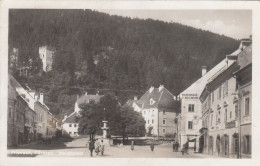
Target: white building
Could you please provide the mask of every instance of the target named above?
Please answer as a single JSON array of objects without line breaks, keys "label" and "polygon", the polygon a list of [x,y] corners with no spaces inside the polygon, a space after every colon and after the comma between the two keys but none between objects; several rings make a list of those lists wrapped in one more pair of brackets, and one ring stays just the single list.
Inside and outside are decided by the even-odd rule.
[{"label": "white building", "polygon": [[77,100],[75,104],[74,112],[67,116],[66,113],[64,118],[62,121],[62,131],[63,135],[65,135],[67,134],[73,137],[78,136],[79,136],[78,131],[79,124],[77,121],[77,117],[80,117],[80,112],[81,110],[79,106],[82,104],[86,104],[94,101],[95,103],[99,102],[102,95],[97,95],[99,94],[94,95],[90,95],[86,92],[85,94],[77,98]]},{"label": "white building", "polygon": [[43,47],[39,47],[39,54],[40,58],[42,61],[43,67],[43,71],[47,72],[52,70],[52,66],[53,60],[55,53],[55,48],[47,46],[41,46]]},{"label": "white building", "polygon": [[177,126],[175,123],[175,118],[179,111],[178,106],[175,101],[176,97],[163,86],[162,85],[158,88],[151,87],[138,101],[134,100],[133,105],[134,110],[142,114],[146,123],[145,122],[145,127],[148,135],[165,136],[165,134],[177,134]]},{"label": "white building", "polygon": [[207,83],[213,79],[223,71],[227,69],[228,65],[229,66],[235,62],[237,55],[246,47],[242,41],[239,47],[236,51],[231,54],[227,55],[226,58],[219,63],[209,71],[207,72],[206,68],[204,65],[202,68],[202,77],[195,82],[189,87],[182,92],[181,92],[179,96],[181,100],[181,116],[179,117],[179,121],[181,121],[180,125],[179,137],[180,145],[182,145],[188,141],[188,140],[192,141],[196,144],[190,144],[190,147],[194,145],[194,146],[198,147],[199,145],[199,139],[200,133],[199,131],[202,127],[202,104],[199,98],[201,94]]}]

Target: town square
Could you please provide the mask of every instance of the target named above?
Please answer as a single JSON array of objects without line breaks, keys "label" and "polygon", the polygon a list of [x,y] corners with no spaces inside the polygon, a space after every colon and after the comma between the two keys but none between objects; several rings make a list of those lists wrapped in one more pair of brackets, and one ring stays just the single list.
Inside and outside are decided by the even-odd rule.
[{"label": "town square", "polygon": [[163,11],[151,10],[67,9],[9,9],[8,60],[8,92],[7,129],[7,158],[25,157],[34,158],[59,157],[110,158],[174,158],[251,159],[252,151],[252,48],[254,36],[252,33],[252,10],[167,10]]}]

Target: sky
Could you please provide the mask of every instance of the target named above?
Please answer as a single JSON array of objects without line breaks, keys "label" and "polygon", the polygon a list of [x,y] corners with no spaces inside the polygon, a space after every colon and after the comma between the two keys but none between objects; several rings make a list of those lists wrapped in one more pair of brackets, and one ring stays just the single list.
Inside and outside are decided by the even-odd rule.
[{"label": "sky", "polygon": [[97,11],[110,14],[111,15],[128,16],[126,17],[145,19],[149,18],[157,20],[160,20],[168,22],[175,22],[205,30],[209,30],[209,31],[237,39],[248,38],[252,33],[252,14],[251,10],[135,10],[101,9],[97,10]]}]

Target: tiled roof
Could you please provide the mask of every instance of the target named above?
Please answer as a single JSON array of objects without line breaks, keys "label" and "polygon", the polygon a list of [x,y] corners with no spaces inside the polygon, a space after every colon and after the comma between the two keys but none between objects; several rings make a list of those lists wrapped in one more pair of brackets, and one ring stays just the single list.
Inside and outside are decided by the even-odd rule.
[{"label": "tiled roof", "polygon": [[[159,91],[159,88],[154,88],[151,94],[149,90],[137,101],[137,105],[141,108],[175,108],[174,100],[174,96],[164,87]],[[155,101],[154,102],[151,106],[150,101],[151,99]]]},{"label": "tiled roof", "polygon": [[74,111],[73,113],[69,115],[65,121],[62,123],[77,123],[76,119],[77,115],[76,111],[75,113]]}]

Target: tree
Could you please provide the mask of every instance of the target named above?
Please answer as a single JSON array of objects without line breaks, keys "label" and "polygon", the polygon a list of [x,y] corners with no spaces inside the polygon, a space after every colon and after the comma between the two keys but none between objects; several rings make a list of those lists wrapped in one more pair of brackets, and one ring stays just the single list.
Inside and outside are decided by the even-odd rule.
[{"label": "tree", "polygon": [[79,133],[84,134],[89,134],[91,139],[94,138],[95,134],[101,134],[102,120],[107,119],[108,123],[110,134],[115,135],[122,135],[123,139],[129,135],[134,136],[145,136],[145,122],[142,116],[138,113],[134,111],[131,107],[125,106],[120,106],[116,98],[110,95],[105,95],[107,96],[102,97],[99,103],[91,103],[80,105],[81,110],[81,116],[79,119]]}]

